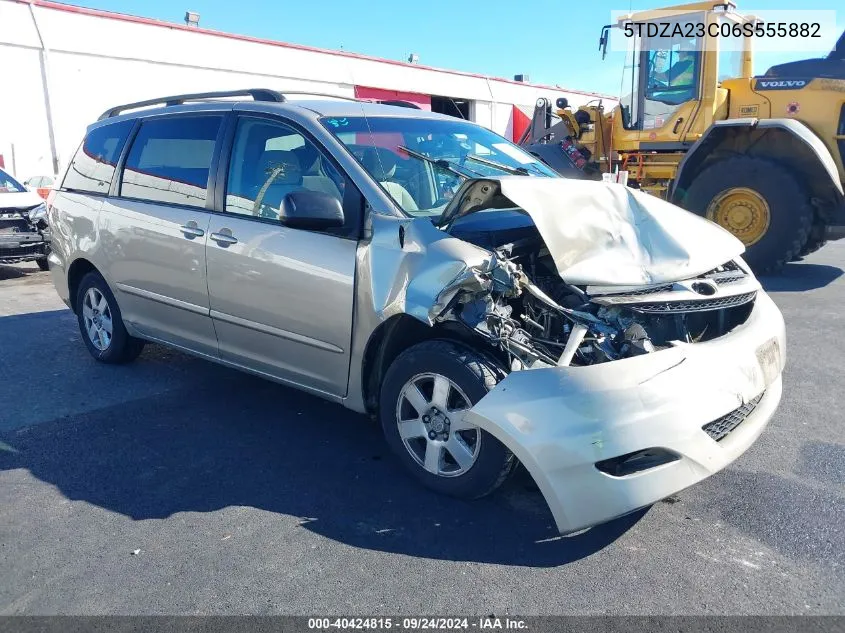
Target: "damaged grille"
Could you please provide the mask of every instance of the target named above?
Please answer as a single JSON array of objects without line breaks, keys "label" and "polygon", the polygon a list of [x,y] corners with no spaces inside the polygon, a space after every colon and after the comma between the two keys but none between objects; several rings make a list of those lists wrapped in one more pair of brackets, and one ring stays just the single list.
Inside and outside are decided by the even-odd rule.
[{"label": "damaged grille", "polygon": [[748,279],[748,274],[740,268],[735,261],[731,260],[723,265],[708,272],[700,276],[699,279],[708,279],[719,285],[725,285],[742,281]]},{"label": "damaged grille", "polygon": [[632,310],[643,313],[659,313],[664,314],[673,313],[706,311],[733,307],[743,305],[754,300],[757,291],[730,296],[708,299],[679,301],[631,304],[627,306]]},{"label": "damaged grille", "polygon": [[670,284],[667,284],[658,286],[629,291],[603,294],[605,296],[640,296],[672,291],[674,285]]},{"label": "damaged grille", "polygon": [[24,218],[8,219],[2,218],[0,221],[0,234],[18,233],[29,232],[32,230],[29,223]]},{"label": "damaged grille", "polygon": [[745,280],[747,277],[747,275],[742,274],[738,275],[735,275],[718,277],[714,277],[713,280],[716,284],[721,285],[731,284],[736,282]]},{"label": "damaged grille", "polygon": [[764,392],[736,409],[712,422],[705,425],[702,428],[711,438],[717,442],[722,440],[735,429],[752,414],[765,394]]}]

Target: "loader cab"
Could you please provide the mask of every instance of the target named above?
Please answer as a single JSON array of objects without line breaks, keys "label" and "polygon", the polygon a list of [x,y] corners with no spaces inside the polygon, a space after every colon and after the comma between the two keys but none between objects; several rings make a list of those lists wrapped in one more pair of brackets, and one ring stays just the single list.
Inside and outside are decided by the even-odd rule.
[{"label": "loader cab", "polygon": [[[735,12],[733,3],[715,4],[711,2],[693,4],[623,15],[611,28],[627,45],[618,117],[614,117],[614,135],[621,151],[677,151],[698,139],[727,104],[727,91],[719,87],[719,80],[737,76],[750,66],[750,52],[743,49],[744,45],[731,36],[733,24],[743,24],[746,19]],[[606,47],[608,38],[603,36],[601,46]]]},{"label": "loader cab", "polygon": [[671,38],[639,37],[633,43],[630,54],[624,69],[623,86],[624,93],[621,98],[621,122],[624,130],[659,130],[687,104],[699,99],[702,62],[700,38],[675,36]]}]

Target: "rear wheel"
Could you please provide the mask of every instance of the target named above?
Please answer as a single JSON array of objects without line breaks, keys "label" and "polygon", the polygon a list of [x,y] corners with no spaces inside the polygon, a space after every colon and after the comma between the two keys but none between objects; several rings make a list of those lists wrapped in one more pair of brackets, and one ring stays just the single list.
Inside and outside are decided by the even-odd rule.
[{"label": "rear wheel", "polygon": [[746,246],[745,260],[757,272],[775,272],[801,252],[808,240],[813,218],[813,209],[806,194],[797,179],[783,166],[771,161],[749,157],[736,157],[721,161],[704,170],[693,182],[687,191],[683,203],[686,208],[715,222],[740,239]]},{"label": "rear wheel", "polygon": [[429,341],[413,346],[398,356],[388,370],[381,390],[379,418],[386,438],[391,448],[409,472],[426,487],[441,493],[463,498],[478,498],[495,490],[513,469],[516,459],[495,437],[465,420],[464,414],[496,385],[502,373],[492,362],[466,348],[447,341]]},{"label": "rear wheel", "polygon": [[99,361],[111,364],[120,364],[132,361],[141,353],[145,342],[129,335],[123,323],[119,307],[108,285],[100,274],[92,271],[85,275],[79,284],[75,303],[79,327],[85,344],[92,356]]},{"label": "rear wheel", "polygon": [[38,268],[42,271],[48,271],[49,269],[49,264],[47,258],[45,257],[46,258],[37,259],[36,261]]}]

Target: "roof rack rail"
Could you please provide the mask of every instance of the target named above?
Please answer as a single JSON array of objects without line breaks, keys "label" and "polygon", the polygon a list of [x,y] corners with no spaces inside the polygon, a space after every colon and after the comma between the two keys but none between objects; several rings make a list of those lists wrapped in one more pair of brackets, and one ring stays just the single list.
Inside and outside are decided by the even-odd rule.
[{"label": "roof rack rail", "polygon": [[98,121],[117,116],[125,111],[152,105],[163,105],[167,106],[183,104],[187,101],[193,101],[212,100],[227,97],[251,96],[254,101],[276,102],[280,103],[286,100],[283,94],[277,91],[266,89],[246,89],[241,90],[195,93],[163,97],[117,106],[106,111],[99,117]]},{"label": "roof rack rail", "polygon": [[311,96],[320,97],[326,97],[338,99],[342,100],[355,101],[359,101],[360,98],[341,95],[320,92],[304,91],[285,91],[283,95]]}]

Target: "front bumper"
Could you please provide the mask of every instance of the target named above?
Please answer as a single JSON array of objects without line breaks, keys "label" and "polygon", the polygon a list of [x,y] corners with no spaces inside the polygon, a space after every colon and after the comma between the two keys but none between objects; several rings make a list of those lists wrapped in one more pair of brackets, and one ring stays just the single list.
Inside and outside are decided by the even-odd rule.
[{"label": "front bumper", "polygon": [[9,264],[37,260],[47,256],[49,242],[39,232],[17,232],[13,233],[0,233],[0,264]]},{"label": "front bumper", "polygon": [[[651,504],[708,477],[734,461],[756,440],[774,413],[781,398],[781,374],[785,357],[785,325],[778,309],[766,294],[760,291],[748,321],[725,336],[705,343],[684,344],[652,354],[586,367],[561,367],[513,372],[469,411],[467,420],[490,432],[506,445],[528,469],[546,499],[560,532],[568,533],[610,520]],[[651,448],[661,448],[676,454],[677,460],[619,478],[598,470],[595,463]],[[735,429],[717,443],[701,428],[762,395],[754,409]]]}]

